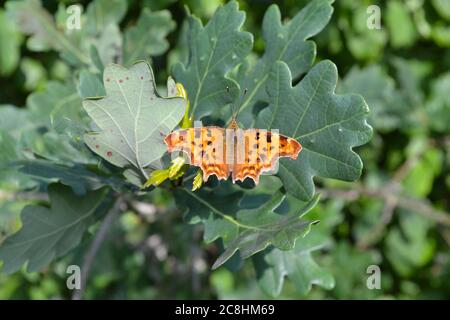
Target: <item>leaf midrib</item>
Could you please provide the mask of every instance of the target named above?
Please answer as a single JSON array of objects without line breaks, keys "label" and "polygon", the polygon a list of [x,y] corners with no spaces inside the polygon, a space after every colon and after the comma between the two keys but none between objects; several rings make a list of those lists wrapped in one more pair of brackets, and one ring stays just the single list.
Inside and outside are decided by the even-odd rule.
[{"label": "leaf midrib", "polygon": [[[193,103],[192,114],[194,114],[197,107],[197,103],[200,93],[202,90],[203,85],[204,81],[205,80],[208,73],[210,64],[213,56],[215,52],[218,41],[216,40],[214,43],[213,48],[210,52],[210,55],[208,59],[208,62],[202,77],[199,83],[198,89]],[[197,69],[197,75],[198,73],[198,69],[199,65],[198,62],[196,67]],[[219,34],[220,36],[220,31]]]},{"label": "leaf midrib", "polygon": [[[304,118],[312,104],[312,102],[316,96],[320,86],[321,86],[323,80],[328,71],[329,70],[324,70],[323,72],[318,79],[316,87],[314,88],[314,92],[312,93],[308,102],[300,119],[299,119],[292,135],[294,138],[297,134],[298,130],[303,122]],[[297,87],[296,87],[295,87],[291,89],[296,91]],[[301,85],[300,83],[297,88],[300,89]]]},{"label": "leaf midrib", "polygon": [[[185,189],[181,189],[184,191],[209,209],[213,212],[225,219],[234,224],[240,228],[267,233],[281,231],[284,227],[276,228],[268,228],[271,224],[267,224],[262,226],[253,226],[245,224],[222,212],[218,209],[211,205],[211,204],[195,194]],[[296,219],[300,219],[300,217],[292,216],[292,221],[295,221]]]},{"label": "leaf midrib", "polygon": [[354,120],[354,119],[363,115],[367,113],[365,112],[361,112],[349,117],[351,118],[341,120],[336,122],[330,123],[322,127],[296,137],[295,138],[296,140],[312,135],[317,134],[333,126],[342,124],[348,121]]},{"label": "leaf midrib", "polygon": [[[299,25],[291,35],[291,36],[280,53],[277,57],[272,63],[272,65],[277,61],[283,61],[281,59],[284,54],[291,43],[295,37],[294,36],[307,21],[309,21],[310,17],[314,14],[315,14],[319,7],[315,7],[317,8],[313,11],[312,11],[310,15],[303,20],[302,24]],[[262,84],[264,84],[268,77],[269,73],[269,71],[268,70],[266,74],[260,81],[257,86],[255,86],[251,93],[248,95],[248,99],[242,104],[241,108],[239,108],[239,112],[246,108],[249,104],[254,95],[258,92],[259,88]],[[307,37],[302,40],[306,42]],[[286,28],[286,25],[281,27],[284,28],[282,29]]]},{"label": "leaf midrib", "polygon": [[200,197],[193,193],[185,189],[181,189],[205,206],[213,212],[218,215],[239,227],[246,229],[248,229],[260,231],[264,231],[264,229],[260,229],[260,228],[244,224],[243,224],[237,220],[230,216],[222,212],[218,209],[213,206],[208,202],[204,200]]},{"label": "leaf midrib", "polygon": [[[136,152],[135,151],[128,140],[126,136],[119,125],[115,119],[102,105],[98,103],[94,100],[87,100],[89,101],[101,109],[104,113],[108,115],[119,131],[120,133],[127,143],[128,146],[132,152]],[[128,157],[124,157],[130,161],[131,159],[128,158]],[[131,163],[135,164],[134,161],[131,161]]]}]

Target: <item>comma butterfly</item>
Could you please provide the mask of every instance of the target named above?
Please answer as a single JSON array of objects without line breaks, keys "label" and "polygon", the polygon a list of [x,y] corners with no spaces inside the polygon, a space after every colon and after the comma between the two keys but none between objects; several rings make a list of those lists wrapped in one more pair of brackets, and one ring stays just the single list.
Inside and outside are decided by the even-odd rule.
[{"label": "comma butterfly", "polygon": [[301,144],[294,139],[274,132],[261,129],[240,129],[234,116],[228,128],[224,128],[216,126],[198,127],[177,130],[166,136],[164,140],[168,148],[168,152],[181,151],[188,155],[190,164],[201,168],[203,172],[203,180],[207,181],[210,175],[216,175],[218,179],[226,180],[231,173],[233,183],[243,180],[249,176],[257,185],[262,172],[273,172],[280,157],[289,157],[295,160],[302,148]]}]

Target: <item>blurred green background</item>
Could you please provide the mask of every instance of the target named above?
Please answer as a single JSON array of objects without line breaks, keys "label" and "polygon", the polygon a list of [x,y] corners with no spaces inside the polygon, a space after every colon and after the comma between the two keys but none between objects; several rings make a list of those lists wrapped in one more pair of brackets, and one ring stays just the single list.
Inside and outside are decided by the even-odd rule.
[{"label": "blurred green background", "polygon": [[[337,91],[362,93],[371,109],[370,122],[374,129],[373,141],[357,150],[362,157],[364,165],[363,177],[356,183],[318,181],[323,198],[311,215],[321,217],[316,234],[325,240],[326,245],[313,253],[316,262],[335,277],[335,287],[329,291],[316,286],[306,295],[300,295],[287,280],[279,299],[366,299],[371,298],[416,299],[450,299],[450,84],[450,0],[403,0],[371,1],[338,0],[333,5],[335,9],[330,23],[314,40],[317,45],[318,60],[330,59],[338,66],[340,77]],[[127,298],[131,299],[184,298],[269,298],[258,286],[250,264],[243,264],[237,269],[223,268],[211,272],[210,267],[217,253],[217,245],[202,245],[202,227],[184,224],[171,196],[163,190],[158,189],[151,194],[152,205],[138,202],[120,217],[96,259],[85,298]],[[77,72],[54,49],[36,50],[18,26],[9,19],[2,4],[0,16],[0,108],[20,108],[30,105],[47,86],[72,78]],[[164,83],[172,64],[186,55],[185,32],[185,5],[206,23],[223,0],[145,1],[128,1],[128,8],[120,24],[121,29],[135,23],[144,8],[170,11],[177,28],[168,34],[169,49],[152,59],[160,84]],[[0,274],[0,299],[47,299],[70,298],[71,293],[66,287],[66,266],[79,260],[85,242],[80,248],[39,273],[20,272],[9,276]],[[36,199],[29,199],[8,183],[0,182],[0,241],[20,227],[19,210]],[[255,51],[260,54],[265,50],[260,27],[264,13],[273,1],[238,1],[247,16],[244,28],[255,35]],[[373,264],[379,265],[382,273],[381,290],[369,290],[366,286],[366,268]],[[284,19],[294,16],[308,1],[277,1]],[[44,6],[57,20],[60,5],[81,4],[85,9],[91,1],[53,1],[43,1]],[[367,29],[368,9],[369,5],[378,5],[381,10],[381,29]],[[13,133],[21,129],[20,119],[12,119],[0,117],[0,127]],[[5,152],[0,155],[2,162],[9,155]]]}]

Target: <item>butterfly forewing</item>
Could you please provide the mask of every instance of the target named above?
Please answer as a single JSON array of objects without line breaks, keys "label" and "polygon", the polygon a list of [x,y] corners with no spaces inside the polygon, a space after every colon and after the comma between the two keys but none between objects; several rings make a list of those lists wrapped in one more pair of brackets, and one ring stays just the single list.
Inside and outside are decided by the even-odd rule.
[{"label": "butterfly forewing", "polygon": [[203,178],[205,182],[210,175],[216,175],[220,179],[228,179],[230,169],[226,161],[227,148],[226,137],[226,129],[218,127],[198,127],[175,131],[165,137],[165,141],[168,146],[168,151],[171,152],[179,150],[184,152],[189,156],[189,160],[191,165],[199,166],[203,172]]}]

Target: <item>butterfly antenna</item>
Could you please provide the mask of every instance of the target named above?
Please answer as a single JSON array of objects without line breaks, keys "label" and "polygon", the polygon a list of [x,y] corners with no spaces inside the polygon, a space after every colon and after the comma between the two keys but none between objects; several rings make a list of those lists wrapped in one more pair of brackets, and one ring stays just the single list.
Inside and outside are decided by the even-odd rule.
[{"label": "butterfly antenna", "polygon": [[[240,107],[236,109],[236,104],[232,103],[231,105],[231,109],[232,113],[230,124],[229,126],[232,128],[236,128],[238,127],[237,120],[236,121],[239,111],[240,111]],[[237,105],[241,106],[242,103],[244,98],[247,93],[247,88],[245,88],[242,95],[239,100],[239,102]],[[230,91],[230,90],[228,86],[226,88],[228,94]]]},{"label": "butterfly antenna", "polygon": [[238,105],[240,106],[238,107],[233,116],[235,120],[237,118],[238,114],[239,113],[243,102],[246,95],[248,91],[248,90],[249,89],[245,88],[242,95],[241,96],[240,100]]},{"label": "butterfly antenna", "polygon": [[[234,106],[234,103],[230,103],[231,110],[232,120],[234,116],[234,111],[235,113],[234,108],[235,110]],[[230,94],[230,90],[229,86],[226,86],[227,95],[228,94]]]}]

